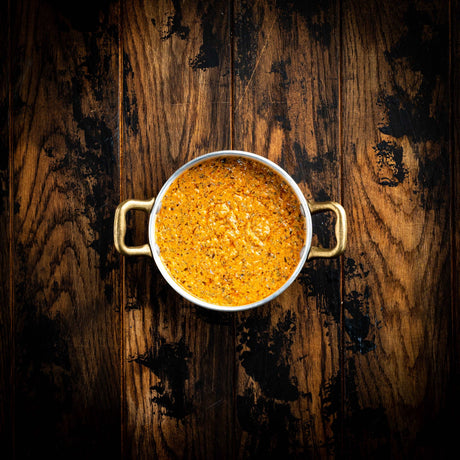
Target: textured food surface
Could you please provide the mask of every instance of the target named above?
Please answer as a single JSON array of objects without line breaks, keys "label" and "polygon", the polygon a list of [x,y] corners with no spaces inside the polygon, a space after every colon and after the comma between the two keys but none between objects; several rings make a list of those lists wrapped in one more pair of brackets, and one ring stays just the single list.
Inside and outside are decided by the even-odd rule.
[{"label": "textured food surface", "polygon": [[263,164],[253,160],[239,157],[223,157],[203,162],[187,170],[174,181],[165,194],[155,224],[155,236],[163,263],[175,281],[191,294],[203,300],[217,305],[236,306],[249,304],[263,299],[275,292],[288,280],[300,261],[301,250],[305,242],[305,219],[301,212],[300,202],[288,183],[279,175]]}]

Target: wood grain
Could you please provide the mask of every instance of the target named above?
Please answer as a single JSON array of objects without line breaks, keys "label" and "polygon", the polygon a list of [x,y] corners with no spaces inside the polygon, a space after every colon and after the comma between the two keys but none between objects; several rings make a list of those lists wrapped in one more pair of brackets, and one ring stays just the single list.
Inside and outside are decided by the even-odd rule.
[{"label": "wood grain", "polygon": [[[269,158],[284,168],[297,182],[307,198],[317,201],[333,200],[340,201],[340,176],[338,108],[339,49],[338,36],[338,2],[304,4],[297,2],[236,1],[234,9],[234,148],[253,152]],[[297,458],[334,456],[340,439],[340,270],[338,261],[320,260],[307,264],[296,282],[278,298],[265,306],[237,315],[237,398],[236,405],[238,458]],[[331,217],[326,214],[314,219],[315,235],[314,244],[333,245],[330,235]]]},{"label": "wood grain", "polygon": [[[153,2],[136,1],[123,4],[123,198],[150,199],[177,168],[198,155],[230,147],[230,86],[229,9],[226,1],[204,2],[165,1]],[[126,259],[124,314],[125,436],[125,456],[131,458],[232,458],[234,445],[232,436],[234,351],[233,320],[231,316],[212,314],[187,302],[167,285],[151,259]],[[132,241],[146,243],[146,216],[132,218]]]},{"label": "wood grain", "polygon": [[[450,125],[451,142],[450,149],[452,164],[452,213],[451,217],[453,249],[452,256],[452,295],[451,302],[453,307],[452,316],[452,333],[453,375],[451,383],[451,390],[449,395],[452,399],[450,415],[453,417],[460,407],[460,397],[458,390],[460,383],[460,315],[459,305],[460,293],[460,224],[458,216],[460,215],[460,90],[460,4],[458,0],[452,2],[450,23],[451,41],[451,75],[450,94],[451,98]],[[452,436],[452,441],[457,438],[451,430]]]},{"label": "wood grain", "polygon": [[48,458],[75,458],[118,455],[120,442],[120,394],[119,381],[120,325],[117,301],[119,283],[115,253],[111,243],[113,211],[119,199],[117,145],[117,32],[118,10],[116,5],[79,3],[25,1],[11,2],[13,58],[12,73],[12,107],[14,170],[14,243],[15,405],[15,437],[17,458],[44,456]]},{"label": "wood grain", "polygon": [[9,105],[9,10],[7,1],[1,1],[0,6],[0,40],[3,45],[0,50],[0,235],[2,236],[0,244],[0,274],[2,281],[0,285],[0,445],[6,458],[11,458],[13,454],[13,395],[13,341],[11,324],[10,241],[10,166]]},{"label": "wood grain", "polygon": [[342,8],[343,102],[344,202],[349,214],[350,237],[345,266],[344,312],[346,416],[344,437],[349,456],[367,458],[431,458],[444,454],[446,394],[451,367],[449,348],[451,327],[450,280],[450,170],[448,144],[449,128],[448,72],[449,68],[448,1],[406,1],[364,1],[344,0]]}]

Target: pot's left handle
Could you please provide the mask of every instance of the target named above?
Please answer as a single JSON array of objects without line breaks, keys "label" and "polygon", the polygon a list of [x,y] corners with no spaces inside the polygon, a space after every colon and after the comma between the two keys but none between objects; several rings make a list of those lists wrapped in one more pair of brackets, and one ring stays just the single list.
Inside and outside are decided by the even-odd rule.
[{"label": "pot's left handle", "polygon": [[152,256],[151,250],[149,244],[145,244],[141,246],[136,246],[130,247],[125,244],[125,237],[127,228],[126,219],[126,214],[131,210],[140,210],[150,214],[154,204],[155,198],[150,199],[152,200],[127,200],[120,204],[118,206],[115,213],[114,222],[114,241],[116,250],[124,255],[131,256]]}]

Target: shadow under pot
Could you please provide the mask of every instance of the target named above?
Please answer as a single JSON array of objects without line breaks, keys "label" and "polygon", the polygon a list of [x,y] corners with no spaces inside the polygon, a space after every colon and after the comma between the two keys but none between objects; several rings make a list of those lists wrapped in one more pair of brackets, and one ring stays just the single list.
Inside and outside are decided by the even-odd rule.
[{"label": "shadow under pot", "polygon": [[[339,256],[345,249],[347,232],[346,215],[342,206],[334,202],[308,202],[292,177],[276,164],[261,156],[252,153],[231,150],[209,153],[190,161],[175,172],[164,185],[156,198],[148,200],[127,200],[117,207],[114,222],[114,241],[116,249],[126,256],[152,256],[160,271],[171,287],[188,300],[202,307],[219,311],[239,311],[254,308],[272,300],[282,293],[296,278],[307,260],[314,258],[331,258]],[[335,229],[336,245],[330,249],[312,246],[312,213],[332,210],[336,217]],[[141,210],[149,213],[148,244],[132,247],[125,245],[126,215],[131,210]]]}]

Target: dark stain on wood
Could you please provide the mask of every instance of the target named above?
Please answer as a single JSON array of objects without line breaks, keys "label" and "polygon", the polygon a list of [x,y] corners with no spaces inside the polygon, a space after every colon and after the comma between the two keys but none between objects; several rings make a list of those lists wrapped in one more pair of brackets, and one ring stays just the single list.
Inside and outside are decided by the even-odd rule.
[{"label": "dark stain on wood", "polygon": [[274,104],[269,95],[264,94],[262,101],[257,110],[257,114],[264,118],[270,125],[274,125],[279,127],[285,131],[291,131],[291,123],[289,119],[288,110],[288,106],[286,96],[280,91],[278,99]]},{"label": "dark stain on wood", "polygon": [[192,355],[189,348],[182,339],[174,343],[167,343],[164,338],[159,338],[158,345],[149,350],[144,354],[138,356],[131,360],[147,368],[155,374],[159,380],[158,384],[151,387],[152,397],[152,402],[158,406],[163,414],[181,420],[193,410],[193,402],[187,399],[185,393],[185,386],[186,382],[189,378],[189,373],[188,362]]},{"label": "dark stain on wood", "polygon": [[314,2],[308,2],[301,0],[277,0],[276,5],[278,9],[280,17],[280,23],[287,32],[292,29],[292,21],[293,15],[297,15],[303,19],[307,25],[310,36],[315,40],[321,42],[324,47],[328,48],[331,44],[332,25],[328,21],[328,12],[330,8],[335,6],[335,2],[330,0]]},{"label": "dark stain on wood", "polygon": [[[305,149],[301,147],[298,142],[294,142],[293,147],[295,155],[297,159],[303,158],[303,163],[305,168],[312,171],[317,172],[322,172],[325,170],[327,162],[331,164],[337,162],[337,154],[335,150],[318,153],[318,155],[310,159],[309,158]],[[322,200],[324,197],[318,197],[318,200]]]},{"label": "dark stain on wood", "polygon": [[295,315],[289,311],[272,327],[269,316],[251,315],[238,326],[238,345],[236,349],[240,361],[247,374],[259,384],[262,391],[267,397],[283,401],[294,401],[300,397],[295,378],[290,375],[290,348],[295,330]]},{"label": "dark stain on wood", "polygon": [[346,257],[344,264],[344,276],[349,280],[354,278],[358,278],[363,279],[369,275],[369,270],[365,270],[362,263],[360,262],[357,263],[352,257]]},{"label": "dark stain on wood", "polygon": [[291,437],[291,433],[295,433],[299,428],[298,423],[298,419],[292,415],[289,404],[283,402],[279,402],[262,396],[257,397],[252,389],[249,386],[242,395],[238,395],[236,401],[238,422],[243,430],[251,435],[251,439],[250,444],[247,448],[247,452],[250,452],[250,457],[256,459],[277,459],[285,456],[289,456],[291,452],[296,450],[297,446],[292,444]]},{"label": "dark stain on wood", "polygon": [[[159,270],[152,266],[151,282],[149,286],[143,286],[143,289],[146,289],[150,297],[149,307],[156,311],[160,311],[163,305],[169,305],[169,308],[175,308],[180,307],[183,298],[178,293],[172,289],[166,281],[160,274]],[[147,260],[148,264],[154,261]],[[137,308],[142,308],[139,304]]]},{"label": "dark stain on wood", "polygon": [[291,65],[291,60],[292,59],[288,58],[284,60],[282,59],[278,61],[273,62],[270,71],[272,73],[278,74],[280,79],[279,84],[280,88],[284,90],[288,89],[291,83],[288,77],[286,70],[286,65]]},{"label": "dark stain on wood", "polygon": [[[332,166],[337,160],[337,154],[335,150],[332,150],[324,152],[319,152],[314,156],[308,153],[305,147],[301,145],[298,141],[294,141],[290,147],[286,149],[286,154],[282,156],[280,163],[281,167],[286,170],[297,183],[304,181],[315,173],[323,173],[327,168]],[[325,192],[324,190],[320,190],[314,198],[318,201],[324,200]],[[330,200],[329,196],[326,200]]]},{"label": "dark stain on wood", "polygon": [[[380,132],[397,138],[401,138],[406,135],[414,142],[418,142],[432,140],[439,140],[442,129],[442,124],[438,117],[435,118],[430,116],[429,106],[431,102],[426,98],[422,97],[418,100],[414,100],[412,97],[407,95],[404,90],[396,88],[397,92],[391,94],[381,93],[378,100],[378,104],[383,105],[386,111],[386,120],[380,124],[378,128]],[[421,94],[425,95],[424,90]]]},{"label": "dark stain on wood", "polygon": [[126,301],[126,302],[124,310],[128,312],[134,310],[140,310],[141,308],[141,307],[137,302],[135,297],[128,297]]},{"label": "dark stain on wood", "polygon": [[[27,457],[33,456],[33,452],[49,450],[57,454],[62,447],[59,442],[54,447],[47,444],[48,435],[47,430],[54,429],[59,439],[66,440],[67,436],[66,429],[62,424],[63,416],[72,412],[72,389],[73,381],[69,347],[66,339],[70,331],[65,326],[60,315],[56,314],[52,319],[49,315],[48,304],[44,298],[40,305],[35,298],[40,289],[36,283],[30,281],[26,283],[18,283],[16,290],[15,297],[21,300],[21,313],[23,327],[16,335],[16,343],[18,347],[16,354],[15,414],[27,414],[27,417],[16,417],[15,431],[27,437],[28,442],[23,444],[16,449],[17,454]],[[30,279],[32,275],[23,273]]]},{"label": "dark stain on wood", "polygon": [[[107,14],[109,6],[115,0],[85,0],[77,1],[71,0],[66,2],[62,2],[58,0],[45,0],[52,6],[54,10],[59,12],[65,20],[69,22],[72,29],[82,32],[91,32],[99,29],[101,24],[100,17],[101,14]],[[60,21],[60,26],[62,29],[66,28],[66,22]]]},{"label": "dark stain on wood", "polygon": [[234,22],[235,48],[233,52],[235,53],[234,62],[234,67],[235,75],[244,81],[249,81],[255,66],[257,49],[257,36],[258,24],[253,16],[252,11],[246,0],[241,2],[240,8],[235,17]]},{"label": "dark stain on wood", "polygon": [[189,27],[182,24],[183,17],[182,16],[182,9],[180,0],[172,0],[173,7],[171,12],[164,18],[160,21],[156,21],[153,17],[151,20],[152,24],[159,27],[159,31],[161,40],[165,41],[171,38],[175,35],[182,40],[188,39],[190,31]]},{"label": "dark stain on wood", "polygon": [[375,350],[376,345],[374,341],[375,337],[370,337],[372,326],[369,314],[369,309],[368,300],[370,296],[370,289],[367,285],[363,293],[352,291],[346,295],[343,302],[343,306],[345,313],[344,326],[348,339],[347,347],[354,352],[365,354],[371,351]]},{"label": "dark stain on wood", "polygon": [[[314,240],[314,244],[325,248],[332,247],[335,243],[334,229],[335,219],[331,213],[325,213],[327,212],[318,214],[312,216],[312,220],[313,228],[319,230],[315,230]],[[320,200],[323,201],[330,201],[328,200]]]},{"label": "dark stain on wood", "polygon": [[358,385],[356,381],[357,366],[354,358],[348,358],[345,364],[346,371],[345,388],[345,392],[347,396],[347,413],[343,420],[344,434],[347,438],[344,454],[361,455],[360,450],[359,440],[365,437],[369,437],[373,440],[369,451],[365,452],[373,458],[389,458],[391,455],[391,430],[385,408],[381,407],[362,407],[359,401],[359,394]]},{"label": "dark stain on wood", "polygon": [[[371,296],[371,289],[369,284],[365,284],[362,292],[353,290],[346,294],[343,301],[344,317],[344,328],[347,335],[346,346],[348,349],[356,353],[365,354],[376,349],[375,338],[375,328],[379,326],[377,323],[371,321],[369,307],[369,299]],[[357,263],[351,258],[347,258],[345,262],[344,271],[345,276],[349,281],[355,278],[365,281],[369,274],[369,270],[365,270],[361,262]]]},{"label": "dark stain on wood", "polygon": [[449,158],[446,149],[442,147],[438,149],[433,149],[436,153],[429,157],[425,156],[419,159],[419,169],[416,178],[416,183],[417,187],[415,191],[420,198],[421,205],[428,209],[437,207],[441,205],[445,202],[445,197],[435,191],[439,188],[445,186],[449,178],[450,170]]},{"label": "dark stain on wood", "polygon": [[334,94],[334,97],[332,102],[322,101],[320,103],[317,107],[316,112],[319,118],[324,120],[325,122],[329,121],[331,117],[335,118],[337,118],[333,115],[336,114],[338,109],[338,99],[336,94]]},{"label": "dark stain on wood", "polygon": [[[448,122],[448,107],[436,104],[435,91],[441,78],[448,73],[448,55],[438,50],[448,49],[448,30],[445,24],[436,23],[433,15],[426,11],[417,10],[414,4],[410,4],[404,17],[405,31],[397,41],[385,54],[386,59],[393,69],[394,77],[393,87],[394,93],[387,94],[382,93],[379,101],[386,108],[387,119],[378,129],[383,133],[398,138],[407,135],[413,142],[432,141],[440,141],[445,135]],[[408,72],[411,72],[415,80],[422,79],[416,84],[405,85],[403,77],[407,82]],[[433,112],[433,103],[437,109]]]},{"label": "dark stain on wood", "polygon": [[378,183],[385,186],[395,187],[404,181],[408,173],[408,171],[403,162],[403,148],[399,146],[394,142],[390,142],[383,140],[373,147],[377,158],[378,172]]},{"label": "dark stain on wood", "polygon": [[197,55],[193,58],[189,58],[189,64],[192,69],[206,71],[206,69],[219,66],[219,55],[218,50],[221,45],[216,35],[213,31],[214,25],[213,21],[215,17],[216,12],[212,6],[208,6],[201,19],[202,21],[202,44]]},{"label": "dark stain on wood", "polygon": [[338,293],[329,287],[340,281],[340,272],[339,267],[335,264],[328,268],[330,269],[325,272],[325,265],[323,261],[314,261],[308,262],[299,275],[298,279],[304,288],[307,296],[315,298],[322,312],[327,315],[327,318],[331,318],[335,324],[340,324],[340,299]]},{"label": "dark stain on wood", "polygon": [[208,324],[212,325],[229,326],[233,326],[234,322],[234,316],[231,312],[227,313],[223,313],[210,310],[199,307],[194,308],[194,314],[199,318]]},{"label": "dark stain on wood", "polygon": [[343,392],[342,385],[341,373],[339,372],[330,379],[322,384],[320,395],[322,402],[322,416],[329,420],[330,420],[333,434],[334,434],[329,441],[334,453],[337,453],[341,447],[339,443],[342,428],[341,423],[343,415],[341,406],[342,390]]},{"label": "dark stain on wood", "polygon": [[[80,110],[79,102],[74,99],[74,118],[77,122],[79,132],[74,133],[70,132],[65,134],[64,138],[67,152],[51,151],[52,170],[56,172],[64,170],[68,173],[73,194],[78,197],[81,208],[80,212],[86,214],[89,219],[92,232],[92,240],[88,245],[100,255],[100,273],[105,278],[111,271],[117,267],[117,261],[109,254],[113,254],[112,233],[113,214],[117,204],[114,194],[115,190],[112,178],[116,175],[117,167],[113,143],[114,135],[104,120],[89,116],[83,116]],[[97,177],[98,181],[91,181],[93,177]],[[73,90],[76,84],[74,81]]]}]

